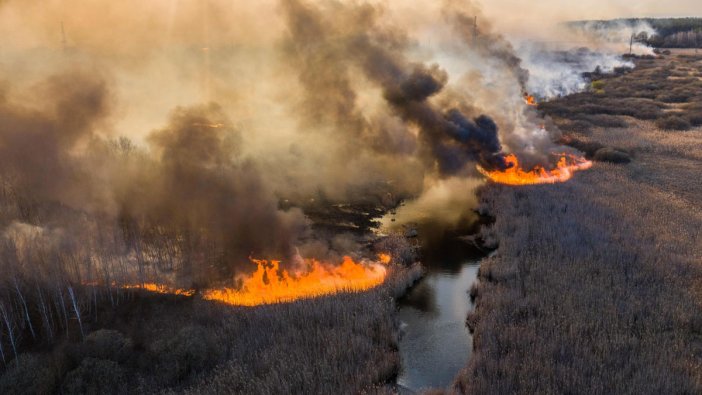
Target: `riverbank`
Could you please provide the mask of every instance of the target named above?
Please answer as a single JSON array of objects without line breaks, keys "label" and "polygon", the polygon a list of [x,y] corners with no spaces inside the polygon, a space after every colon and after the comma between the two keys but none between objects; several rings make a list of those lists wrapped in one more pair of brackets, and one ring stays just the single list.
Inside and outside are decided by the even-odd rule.
[{"label": "riverbank", "polygon": [[[474,329],[474,356],[457,379],[452,391],[465,394],[521,393],[698,393],[702,391],[702,240],[702,185],[699,181],[699,165],[702,161],[702,131],[699,127],[686,131],[661,130],[655,123],[617,114],[617,103],[630,104],[631,100],[607,96],[612,108],[606,120],[617,121],[617,127],[589,126],[585,129],[566,119],[560,121],[567,132],[582,140],[614,146],[632,156],[628,165],[596,162],[593,168],[562,184],[520,187],[490,185],[482,192],[483,210],[497,217],[494,224],[484,229],[485,236],[500,245],[495,255],[483,261],[480,271],[480,286],[476,289],[477,309],[467,320]],[[663,78],[669,84],[679,80],[665,77],[683,66],[672,59],[643,70],[649,78]],[[663,119],[690,117],[691,107],[677,110],[675,104],[659,110]],[[616,87],[625,86],[622,81],[607,83]],[[680,59],[689,66],[691,59]]]}]

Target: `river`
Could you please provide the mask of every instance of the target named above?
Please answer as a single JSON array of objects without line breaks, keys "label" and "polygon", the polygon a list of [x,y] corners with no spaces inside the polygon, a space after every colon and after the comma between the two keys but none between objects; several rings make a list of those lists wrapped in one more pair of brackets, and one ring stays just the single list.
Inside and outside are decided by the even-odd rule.
[{"label": "river", "polygon": [[398,301],[400,322],[402,334],[399,345],[401,360],[401,371],[397,379],[398,386],[415,392],[430,388],[445,388],[451,384],[459,371],[465,366],[472,352],[472,338],[465,324],[467,313],[474,307],[470,300],[468,291],[477,278],[480,259],[485,255],[454,238],[427,245],[422,252],[422,261],[427,274],[403,297]]}]

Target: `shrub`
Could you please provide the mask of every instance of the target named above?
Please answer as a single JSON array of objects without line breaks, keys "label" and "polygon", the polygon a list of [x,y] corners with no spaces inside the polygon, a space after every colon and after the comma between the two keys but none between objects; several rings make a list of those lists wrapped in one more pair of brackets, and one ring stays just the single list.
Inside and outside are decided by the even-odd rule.
[{"label": "shrub", "polygon": [[592,158],[596,152],[605,147],[601,143],[584,141],[573,138],[570,138],[564,141],[565,144],[574,148],[586,154],[587,158]]},{"label": "shrub", "polygon": [[163,382],[168,383],[185,379],[190,373],[200,371],[209,366],[216,364],[219,360],[221,353],[225,351],[218,347],[212,333],[201,326],[192,325],[182,328],[173,338],[158,340],[152,344],[151,349],[156,359],[156,370]]},{"label": "shrub", "polygon": [[677,115],[670,115],[656,121],[656,126],[661,129],[666,130],[687,130],[691,128],[691,123],[686,119]]},{"label": "shrub", "polygon": [[702,126],[702,111],[698,112],[690,113],[685,114],[685,118],[689,121],[691,125],[696,127],[698,126]]},{"label": "shrub", "polygon": [[593,115],[582,115],[578,117],[579,120],[583,120],[595,126],[609,128],[619,128],[626,127],[627,125],[626,121],[616,116],[604,114],[595,114]]},{"label": "shrub", "polygon": [[592,82],[592,89],[596,91],[601,91],[603,90],[605,86],[605,82],[602,80],[596,80]]},{"label": "shrub", "polygon": [[64,381],[63,388],[64,392],[70,394],[117,394],[123,392],[125,383],[125,371],[119,364],[113,361],[93,358],[88,357],[84,359],[78,367],[68,373]]},{"label": "shrub", "polygon": [[20,354],[18,358],[10,363],[7,369],[0,378],[0,393],[5,395],[22,394],[48,394],[53,393],[56,380],[54,373],[47,365],[45,358],[35,354],[26,354]]},{"label": "shrub", "polygon": [[91,333],[87,336],[84,342],[78,345],[78,351],[77,355],[79,361],[88,357],[92,358],[110,360],[117,362],[123,362],[129,357],[132,351],[132,342],[118,331],[113,330],[102,329]]},{"label": "shrub", "polygon": [[410,244],[406,238],[398,234],[393,234],[384,238],[377,243],[376,242],[375,248],[377,252],[387,252],[392,256],[393,262],[402,265],[409,265],[417,261],[417,254],[415,248]]},{"label": "shrub", "polygon": [[570,130],[584,134],[588,134],[591,130],[593,126],[592,124],[584,120],[574,120],[565,125],[562,126],[561,129]]},{"label": "shrub", "polygon": [[694,103],[685,109],[685,118],[690,122],[692,126],[702,126],[702,103]]},{"label": "shrub", "polygon": [[609,147],[605,147],[600,149],[594,154],[593,158],[598,161],[608,162],[613,163],[619,164],[623,164],[631,162],[631,158],[629,154],[625,152]]}]

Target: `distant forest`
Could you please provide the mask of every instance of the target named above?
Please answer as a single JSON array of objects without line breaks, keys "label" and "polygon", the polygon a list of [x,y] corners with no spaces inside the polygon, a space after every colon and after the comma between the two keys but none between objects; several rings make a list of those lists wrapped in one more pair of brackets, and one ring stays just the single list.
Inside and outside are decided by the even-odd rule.
[{"label": "distant forest", "polygon": [[654,29],[656,33],[652,35],[645,31],[637,32],[635,39],[636,41],[648,44],[649,46],[663,48],[699,48],[702,44],[702,18],[694,17],[686,18],[634,18],[624,19],[571,22],[567,24],[572,27],[599,30],[617,29],[623,27],[636,27],[648,25]]}]

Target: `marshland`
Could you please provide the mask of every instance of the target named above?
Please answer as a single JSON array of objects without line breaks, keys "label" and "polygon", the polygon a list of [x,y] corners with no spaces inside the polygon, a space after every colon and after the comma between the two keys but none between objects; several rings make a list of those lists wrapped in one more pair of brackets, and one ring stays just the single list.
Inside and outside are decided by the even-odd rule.
[{"label": "marshland", "polygon": [[695,2],[683,0],[668,4],[586,1],[580,4],[456,1],[435,2],[290,0],[240,1],[0,1],[0,303],[0,394],[37,394],[321,394],[702,393],[702,197],[702,51],[701,9]]}]

